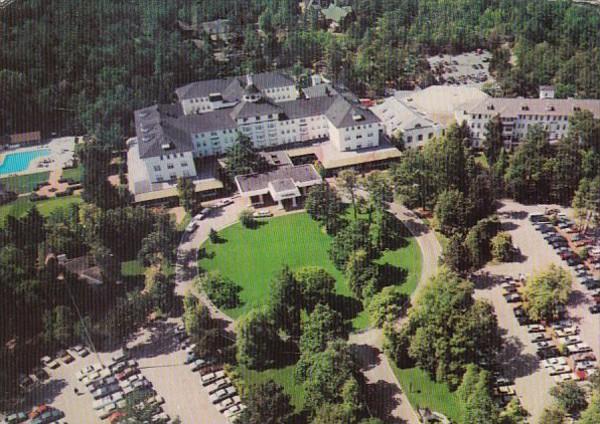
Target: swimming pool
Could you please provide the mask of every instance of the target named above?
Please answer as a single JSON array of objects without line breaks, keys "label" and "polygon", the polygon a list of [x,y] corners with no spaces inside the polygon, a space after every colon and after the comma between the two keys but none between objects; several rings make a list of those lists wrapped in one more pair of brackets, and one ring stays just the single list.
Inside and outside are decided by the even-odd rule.
[{"label": "swimming pool", "polygon": [[41,149],[39,150],[11,153],[5,155],[4,159],[0,165],[0,175],[10,174],[26,170],[32,160],[41,157],[50,155],[50,149]]}]

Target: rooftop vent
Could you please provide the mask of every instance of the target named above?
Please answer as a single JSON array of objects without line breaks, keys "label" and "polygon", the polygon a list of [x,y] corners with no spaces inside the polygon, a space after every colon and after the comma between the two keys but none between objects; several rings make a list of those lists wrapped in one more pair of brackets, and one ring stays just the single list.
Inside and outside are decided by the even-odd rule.
[{"label": "rooftop vent", "polygon": [[142,110],[139,114],[140,117],[147,117],[149,115],[149,111],[145,110],[143,112]]},{"label": "rooftop vent", "polygon": [[164,150],[168,150],[172,148],[172,144],[170,143],[163,143],[161,146],[162,149]]},{"label": "rooftop vent", "polygon": [[546,105],[546,111],[554,111],[555,109],[556,108],[552,105],[548,105],[547,107]]},{"label": "rooftop vent", "polygon": [[529,109],[529,106],[527,105],[522,105],[521,108],[521,110],[526,111],[530,110]]},{"label": "rooftop vent", "polygon": [[352,119],[355,121],[360,121],[364,119],[364,118],[361,114],[357,113],[355,113],[352,115]]},{"label": "rooftop vent", "polygon": [[495,108],[493,104],[489,104],[487,107],[488,110],[494,110]]}]

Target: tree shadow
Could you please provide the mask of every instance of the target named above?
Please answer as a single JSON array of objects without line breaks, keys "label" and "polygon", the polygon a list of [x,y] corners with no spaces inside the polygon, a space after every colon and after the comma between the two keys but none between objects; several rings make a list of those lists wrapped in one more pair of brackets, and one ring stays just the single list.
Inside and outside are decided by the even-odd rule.
[{"label": "tree shadow", "polygon": [[522,263],[523,263],[528,260],[528,256],[523,254],[521,250],[519,248],[515,248],[513,251],[512,255],[511,262]]},{"label": "tree shadow", "polygon": [[350,320],[354,318],[363,310],[363,306],[361,302],[353,297],[337,294],[333,294],[328,298],[328,303],[330,307],[340,313],[344,321]]},{"label": "tree shadow", "polygon": [[52,404],[56,399],[67,388],[68,384],[65,379],[51,379],[44,383],[38,386],[31,392],[27,396],[24,403],[29,406],[28,409],[31,409],[33,406],[43,404]]},{"label": "tree shadow", "polygon": [[378,264],[378,281],[381,288],[392,285],[401,285],[405,283],[407,279],[408,273],[406,269],[386,263],[384,264]]},{"label": "tree shadow", "polygon": [[395,424],[406,423],[406,421],[393,415],[394,410],[400,405],[401,401],[400,399],[401,391],[397,385],[383,380],[378,381],[367,385],[366,390],[366,400],[370,410],[373,414],[384,422]]},{"label": "tree shadow", "polygon": [[373,346],[366,344],[355,344],[351,346],[360,365],[362,371],[367,371],[378,366],[381,362],[381,351]]},{"label": "tree shadow", "polygon": [[418,237],[429,233],[432,230],[428,226],[423,223],[416,221],[412,219],[402,221],[409,231],[411,236]]},{"label": "tree shadow", "polygon": [[583,304],[588,304],[590,303],[588,298],[585,293],[579,290],[575,289],[571,293],[569,297],[568,304],[569,307],[576,307]]},{"label": "tree shadow", "polygon": [[513,222],[503,222],[501,225],[502,232],[503,231],[510,231],[518,229],[520,226],[517,224]]},{"label": "tree shadow", "polygon": [[509,337],[505,337],[502,351],[498,354],[498,359],[507,378],[513,379],[530,375],[539,369],[539,359],[537,356],[523,352],[524,346],[520,339],[514,336]]}]

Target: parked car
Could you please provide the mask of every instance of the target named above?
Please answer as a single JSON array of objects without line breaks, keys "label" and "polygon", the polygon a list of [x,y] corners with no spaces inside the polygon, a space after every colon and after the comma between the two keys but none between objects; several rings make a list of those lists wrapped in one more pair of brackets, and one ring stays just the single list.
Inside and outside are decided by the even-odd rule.
[{"label": "parked car", "polygon": [[187,351],[186,357],[185,360],[185,364],[189,364],[193,362],[197,359],[198,359],[196,354],[192,351]]},{"label": "parked car", "polygon": [[104,419],[109,417],[112,414],[117,411],[117,410],[126,406],[126,401],[122,399],[118,400],[119,401],[109,403],[102,407],[97,410],[97,414],[100,419]]},{"label": "parked car", "polygon": [[233,200],[229,198],[223,198],[225,199],[220,199],[216,204],[217,207],[224,207],[229,205],[233,203]]},{"label": "parked car", "polygon": [[52,357],[45,355],[47,356],[43,356],[41,359],[42,364],[46,366],[51,369],[54,369],[60,366],[60,365],[56,359],[50,358]]},{"label": "parked car", "polygon": [[17,412],[19,413],[14,413],[9,415],[6,417],[4,422],[7,424],[18,424],[28,420],[29,419],[26,413],[22,412]]},{"label": "parked car", "polygon": [[218,380],[211,384],[205,387],[206,390],[208,394],[211,394],[219,390],[227,387],[231,385],[231,381],[227,378],[223,378],[223,379]]},{"label": "parked car", "polygon": [[75,374],[77,379],[80,381],[86,376],[96,371],[100,371],[102,369],[102,365],[100,363],[96,363],[84,367],[79,371]]},{"label": "parked car", "polygon": [[233,397],[236,393],[236,389],[233,387],[228,387],[223,389],[222,389],[210,395],[209,394],[209,398],[213,404],[215,404],[229,397]]},{"label": "parked car", "polygon": [[83,358],[89,355],[89,351],[84,347],[81,345],[77,345],[72,348],[72,349],[77,355]]},{"label": "parked car", "polygon": [[96,399],[100,399],[104,397],[109,396],[121,390],[120,386],[118,384],[114,383],[112,384],[103,386],[98,388],[91,393],[93,398]]},{"label": "parked car", "polygon": [[597,367],[596,366],[596,362],[590,361],[579,361],[581,362],[577,362],[575,366],[576,370],[583,371]]},{"label": "parked car", "polygon": [[561,374],[568,373],[572,372],[571,368],[566,364],[562,365],[558,364],[547,368],[548,371],[551,376]]},{"label": "parked car", "polygon": [[592,314],[596,314],[600,313],[600,304],[596,304],[589,307],[589,312]]},{"label": "parked car", "polygon": [[57,355],[64,364],[68,364],[74,361],[74,359],[66,350],[62,350],[58,352]]},{"label": "parked car", "polygon": [[567,365],[567,358],[565,357],[557,357],[553,358],[550,358],[542,360],[542,367],[547,368],[559,365]]},{"label": "parked car", "polygon": [[109,396],[96,400],[92,403],[93,408],[97,410],[104,408],[105,406],[118,401],[123,400],[123,394],[119,392],[117,392]]},{"label": "parked car", "polygon": [[509,294],[505,294],[504,296],[507,302],[512,303],[519,302],[522,300],[521,296],[517,293],[507,293]]},{"label": "parked car", "polygon": [[121,381],[122,381],[135,374],[139,372],[140,371],[136,368],[132,367],[128,367],[116,375],[117,379]]},{"label": "parked car", "polygon": [[125,361],[128,357],[128,353],[123,349],[120,349],[111,356],[111,360],[115,362]]},{"label": "parked car", "polygon": [[582,342],[582,338],[576,335],[571,335],[563,337],[559,338],[559,342],[562,344],[567,345],[577,344]]},{"label": "parked car", "polygon": [[43,381],[48,379],[49,378],[49,374],[41,367],[35,367],[32,372],[33,372],[33,374],[39,381]]},{"label": "parked car", "polygon": [[549,340],[545,333],[541,332],[543,333],[532,333],[530,338],[533,343],[535,343]]},{"label": "parked car", "polygon": [[530,324],[527,329],[528,332],[531,333],[545,332],[545,328],[543,325],[539,324]]},{"label": "parked car", "polygon": [[589,352],[592,350],[590,346],[585,343],[579,343],[577,344],[569,345],[568,344],[567,349],[570,354],[576,353]]},{"label": "parked car", "polygon": [[212,372],[201,376],[200,378],[203,386],[206,386],[218,380],[219,379],[224,377],[225,375],[224,371],[220,371]]},{"label": "parked car", "polygon": [[553,347],[553,346],[549,341],[545,340],[541,340],[534,343],[536,349],[541,350],[547,349]]},{"label": "parked car", "polygon": [[197,371],[211,364],[213,362],[208,360],[202,359],[198,359],[191,363],[191,370],[193,371]]},{"label": "parked car", "polygon": [[239,396],[234,396],[226,399],[222,401],[217,404],[217,409],[222,413],[226,410],[241,402],[241,400]]},{"label": "parked car", "polygon": [[242,404],[238,404],[231,407],[225,411],[224,412],[225,417],[230,418],[234,417],[241,413],[246,407]]},{"label": "parked car", "polygon": [[253,213],[253,217],[255,218],[259,218],[272,217],[273,215],[274,214],[270,211],[266,210],[261,210],[263,211],[256,211]]}]

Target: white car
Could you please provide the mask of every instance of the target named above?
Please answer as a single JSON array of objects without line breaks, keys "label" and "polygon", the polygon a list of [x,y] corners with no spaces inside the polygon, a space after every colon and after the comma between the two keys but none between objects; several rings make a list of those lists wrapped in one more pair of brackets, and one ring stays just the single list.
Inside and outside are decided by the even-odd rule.
[{"label": "white car", "polygon": [[223,370],[215,372],[214,372],[203,375],[200,378],[203,385],[204,386],[206,386],[226,376]]},{"label": "white car", "polygon": [[91,392],[93,398],[97,400],[111,395],[114,393],[118,392],[122,389],[121,388],[118,384],[114,383],[116,384],[107,385],[99,388]]},{"label": "white car", "polygon": [[553,345],[548,341],[544,341],[539,341],[534,343],[534,344],[538,350],[551,348],[550,347]]},{"label": "white car", "polygon": [[233,387],[229,387],[224,389],[219,390],[211,395],[210,394],[209,398],[213,404],[215,404],[227,398],[235,395],[237,390]]},{"label": "white car", "polygon": [[221,414],[224,411],[241,402],[241,400],[239,396],[233,396],[222,401],[217,404],[217,408]]},{"label": "white car", "polygon": [[51,369],[54,369],[60,366],[60,364],[57,360],[52,358],[49,356],[45,356],[41,358],[41,363]]},{"label": "white car", "polygon": [[169,422],[170,418],[169,415],[164,412],[159,412],[159,413],[151,417],[151,421],[152,423],[159,422]]},{"label": "white car", "polygon": [[96,411],[98,416],[100,419],[104,419],[108,418],[111,414],[117,411],[117,410],[126,406],[126,404],[125,400],[121,399],[121,400],[115,402],[111,402],[105,405],[101,408]]},{"label": "white car", "polygon": [[552,378],[558,383],[562,383],[563,382],[572,380],[575,381],[579,380],[578,376],[574,373],[567,373],[565,374],[556,375]]},{"label": "white car", "polygon": [[540,324],[530,324],[529,326],[528,324],[527,331],[530,333],[544,332],[545,330],[544,326]]},{"label": "white car", "polygon": [[187,226],[185,230],[187,233],[191,233],[195,231],[197,229],[198,225],[199,224],[195,221],[191,221]]},{"label": "white car", "polygon": [[580,361],[582,362],[577,362],[576,365],[575,364],[577,370],[586,370],[591,369],[596,367],[596,362],[590,361]]},{"label": "white car", "polygon": [[567,359],[564,357],[558,357],[554,358],[549,358],[542,361],[542,366],[545,368],[549,368],[558,365],[567,365]]},{"label": "white car", "polygon": [[126,360],[128,358],[128,354],[122,349],[118,350],[120,351],[115,352],[111,358],[114,362],[118,362]]},{"label": "white car", "polygon": [[556,375],[560,374],[569,373],[573,370],[567,365],[555,365],[547,368],[549,372],[550,375]]},{"label": "white car", "polygon": [[242,412],[246,407],[242,404],[238,404],[231,407],[224,412],[224,416],[228,418],[234,417],[235,416]]},{"label": "white car", "polygon": [[588,344],[584,343],[576,343],[578,344],[568,345],[567,348],[568,352],[572,354],[575,353],[589,352],[592,350],[590,346]]},{"label": "white car", "polygon": [[266,210],[261,210],[263,211],[256,211],[253,213],[253,217],[255,218],[259,218],[272,217],[273,215],[274,214],[270,211]]},{"label": "white car", "polygon": [[118,392],[111,395],[94,401],[92,405],[94,409],[98,410],[103,408],[107,405],[123,400],[123,394],[119,392]]},{"label": "white car", "polygon": [[130,386],[134,383],[138,381],[142,381],[146,380],[144,376],[140,374],[135,374],[120,382],[122,388],[123,387],[124,388]]},{"label": "white car", "polygon": [[71,349],[81,357],[85,357],[89,355],[89,351],[84,347],[81,345],[76,345]]},{"label": "white car", "polygon": [[228,198],[225,198],[220,200],[216,203],[217,207],[224,207],[228,205],[233,204],[233,200]]},{"label": "white car", "polygon": [[581,336],[573,335],[563,337],[559,338],[559,343],[567,345],[577,344],[582,342]]},{"label": "white car", "polygon": [[86,376],[94,372],[98,372],[99,371],[103,368],[101,364],[100,363],[97,363],[86,366],[76,373],[76,378],[80,381]]},{"label": "white car", "polygon": [[231,385],[231,380],[228,379],[230,378],[225,378],[218,380],[209,385],[205,387],[206,390],[209,395],[219,390],[227,387]]}]

